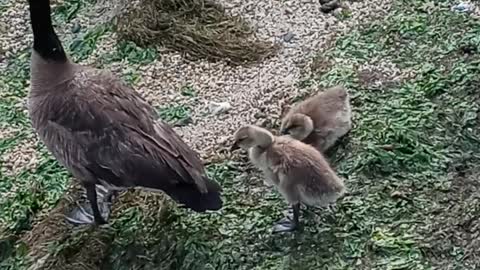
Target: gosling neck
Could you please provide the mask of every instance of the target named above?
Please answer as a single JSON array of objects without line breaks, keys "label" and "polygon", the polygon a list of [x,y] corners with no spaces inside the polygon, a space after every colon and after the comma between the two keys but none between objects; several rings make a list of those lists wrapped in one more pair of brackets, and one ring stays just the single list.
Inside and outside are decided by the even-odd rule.
[{"label": "gosling neck", "polygon": [[299,140],[302,140],[308,137],[314,130],[314,125],[313,121],[310,117],[305,115],[304,120],[304,132]]},{"label": "gosling neck", "polygon": [[37,52],[39,56],[45,60],[63,63],[67,62],[67,56],[59,39],[55,32],[52,24],[50,3],[49,0],[28,0],[29,6],[32,30],[33,30],[33,49]]},{"label": "gosling neck", "polygon": [[269,147],[269,146],[273,144],[274,140],[275,140],[273,135],[271,133],[267,132],[262,132],[257,135],[257,147],[264,149]]}]

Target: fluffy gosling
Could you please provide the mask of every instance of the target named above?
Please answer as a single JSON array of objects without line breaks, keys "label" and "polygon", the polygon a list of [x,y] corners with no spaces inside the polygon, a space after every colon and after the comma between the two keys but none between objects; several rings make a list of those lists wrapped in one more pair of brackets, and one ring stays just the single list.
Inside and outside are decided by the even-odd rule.
[{"label": "fluffy gosling", "polygon": [[319,93],[314,96],[307,99],[293,107],[282,120],[280,131],[281,135],[288,135],[295,139],[299,140],[305,143],[313,146],[323,153],[333,146],[338,139],[348,133],[352,127],[351,118],[351,107],[349,103],[349,96],[347,90],[341,86],[336,86]]},{"label": "fluffy gosling", "polygon": [[251,125],[247,125],[237,130],[234,135],[234,142],[231,151],[240,148],[248,150],[250,161],[263,172],[268,181],[274,185],[292,207],[293,211],[293,220],[289,217],[284,218],[274,225],[273,232],[284,232],[293,231],[297,229],[299,225],[299,219],[300,203],[312,206],[327,206],[335,201],[345,193],[345,187],[342,179],[337,176],[321,153],[311,146],[294,139],[287,136],[275,136],[265,129]]}]

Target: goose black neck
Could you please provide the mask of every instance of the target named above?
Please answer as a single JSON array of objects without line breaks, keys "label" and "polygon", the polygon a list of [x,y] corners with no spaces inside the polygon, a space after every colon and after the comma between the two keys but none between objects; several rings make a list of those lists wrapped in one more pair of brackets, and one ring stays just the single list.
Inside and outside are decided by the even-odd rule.
[{"label": "goose black neck", "polygon": [[67,57],[60,41],[53,28],[51,16],[51,10],[49,0],[28,0],[29,4],[30,14],[34,40],[33,45],[34,50],[43,58],[46,60],[51,60],[59,62],[66,62]]}]

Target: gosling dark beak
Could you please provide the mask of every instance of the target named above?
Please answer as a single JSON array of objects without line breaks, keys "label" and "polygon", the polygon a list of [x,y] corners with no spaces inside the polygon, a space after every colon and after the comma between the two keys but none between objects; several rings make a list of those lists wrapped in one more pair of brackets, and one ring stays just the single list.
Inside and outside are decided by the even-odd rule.
[{"label": "gosling dark beak", "polygon": [[289,134],[288,129],[282,129],[280,132],[281,135],[285,135]]},{"label": "gosling dark beak", "polygon": [[231,147],[230,150],[232,152],[240,148],[237,143],[236,141]]}]

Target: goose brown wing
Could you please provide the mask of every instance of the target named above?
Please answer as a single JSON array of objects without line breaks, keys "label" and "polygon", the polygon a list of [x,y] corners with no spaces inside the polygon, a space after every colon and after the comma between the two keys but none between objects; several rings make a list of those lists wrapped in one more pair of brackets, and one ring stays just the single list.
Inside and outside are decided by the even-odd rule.
[{"label": "goose brown wing", "polygon": [[71,94],[69,99],[59,98],[61,108],[56,110],[55,115],[50,115],[48,120],[69,131],[78,143],[79,151],[83,151],[87,164],[84,165],[96,176],[114,185],[127,186],[138,186],[166,190],[172,189],[178,186],[194,188],[204,194],[208,189],[219,190],[219,186],[205,177],[203,166],[197,154],[187,146],[168,124],[155,121],[156,116],[152,107],[148,104],[133,90],[123,84],[107,73],[96,73],[88,74],[86,70],[84,76],[89,78],[80,82],[74,79],[69,86]]}]

